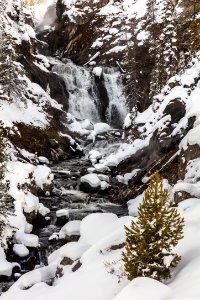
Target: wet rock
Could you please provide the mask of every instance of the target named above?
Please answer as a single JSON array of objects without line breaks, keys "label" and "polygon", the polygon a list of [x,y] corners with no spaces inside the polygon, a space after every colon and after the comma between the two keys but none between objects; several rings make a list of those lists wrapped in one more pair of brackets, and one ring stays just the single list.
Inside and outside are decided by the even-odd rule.
[{"label": "wet rock", "polygon": [[44,216],[38,212],[32,211],[33,212],[29,213],[24,212],[24,214],[28,223],[32,225],[33,225],[33,230],[36,230],[44,227],[48,225],[49,225],[51,220],[46,216]]}]

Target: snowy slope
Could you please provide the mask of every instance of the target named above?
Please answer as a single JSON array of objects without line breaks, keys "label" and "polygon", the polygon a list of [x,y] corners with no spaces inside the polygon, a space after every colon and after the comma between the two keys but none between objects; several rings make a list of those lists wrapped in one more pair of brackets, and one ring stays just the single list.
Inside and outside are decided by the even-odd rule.
[{"label": "snowy slope", "polygon": [[[16,297],[22,300],[27,298],[37,300],[55,299],[57,296],[60,300],[66,299],[66,295],[74,300],[84,299],[93,300],[119,300],[132,299],[132,297],[142,300],[150,299],[155,300],[196,299],[200,299],[199,274],[200,270],[199,265],[200,238],[199,240],[200,210],[199,199],[188,199],[180,204],[178,208],[185,220],[184,238],[176,248],[177,253],[182,256],[182,261],[172,275],[172,279],[168,282],[162,284],[153,280],[142,278],[133,280],[133,282],[129,284],[123,272],[123,267],[121,255],[123,249],[124,235],[124,224],[130,224],[131,217],[126,217],[118,218],[111,214],[96,214],[86,217],[81,224],[81,236],[79,241],[68,244],[51,256],[49,267],[39,269],[22,276],[10,289],[10,290],[1,296],[1,299],[9,300]],[[61,278],[55,279],[54,283],[52,287],[44,283],[50,278],[54,276],[52,270],[56,271],[56,266],[64,257],[68,257],[76,261],[70,266],[59,265],[63,270],[64,274]],[[77,263],[78,259],[80,259],[81,264],[78,270],[73,273],[72,269]],[[112,247],[116,244],[116,251]],[[100,221],[103,225],[98,225]]]}]

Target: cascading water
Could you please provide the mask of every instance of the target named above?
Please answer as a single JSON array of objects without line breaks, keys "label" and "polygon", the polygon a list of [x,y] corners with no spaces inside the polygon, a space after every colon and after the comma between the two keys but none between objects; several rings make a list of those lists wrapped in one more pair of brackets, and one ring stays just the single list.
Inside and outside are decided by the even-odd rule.
[{"label": "cascading water", "polygon": [[109,100],[109,105],[107,109],[106,114],[107,121],[112,127],[116,127],[118,128],[123,126],[123,122],[127,114],[127,110],[125,100],[125,96],[124,98],[122,84],[120,76],[120,72],[113,68],[103,68],[103,75],[105,88],[106,88]]},{"label": "cascading water", "polygon": [[[98,76],[93,73],[91,69],[77,66],[67,59],[66,63],[61,63],[54,66],[52,70],[62,76],[65,82],[67,90],[69,93],[69,112],[78,119],[82,120],[85,119],[89,119],[93,123],[105,121],[113,127],[116,128],[121,128],[125,117],[127,113],[127,110],[122,90],[122,84],[119,71],[113,68],[102,68],[101,82],[101,86],[97,86],[96,80]],[[102,107],[105,106],[105,102],[107,106],[104,114],[102,117]],[[102,96],[102,93],[98,90],[102,88],[105,90],[106,95]]]},{"label": "cascading water", "polygon": [[98,100],[94,92],[92,87],[93,87],[91,75],[89,71],[83,67],[79,67],[75,65],[70,61],[65,64],[59,64],[53,67],[52,71],[57,73],[63,77],[65,81],[66,87],[69,93],[69,111],[72,115],[81,120],[85,119],[89,119],[91,121],[95,123],[100,121],[97,106],[97,102]]}]

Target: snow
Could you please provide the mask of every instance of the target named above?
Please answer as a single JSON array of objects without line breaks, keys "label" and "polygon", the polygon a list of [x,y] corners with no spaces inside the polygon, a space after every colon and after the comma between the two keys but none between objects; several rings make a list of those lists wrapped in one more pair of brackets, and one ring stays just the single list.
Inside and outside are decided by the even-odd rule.
[{"label": "snow", "polygon": [[20,231],[17,231],[15,235],[15,239],[18,244],[22,244],[27,247],[38,247],[39,245],[39,239],[37,235],[25,233]]},{"label": "snow", "polygon": [[101,77],[103,71],[101,67],[95,67],[94,69],[93,67],[93,73],[96,75],[94,76]]},{"label": "snow", "polygon": [[104,181],[101,181],[101,190],[105,191],[103,190],[105,190],[110,186],[108,182]]},{"label": "snow", "polygon": [[89,159],[93,159],[98,160],[102,158],[102,154],[98,151],[94,149],[95,150],[91,150],[89,153]]},{"label": "snow", "polygon": [[61,209],[57,211],[56,212],[56,217],[59,217],[57,218],[62,217],[69,217],[69,209]]},{"label": "snow", "polygon": [[138,216],[138,208],[141,203],[142,203],[144,195],[144,193],[142,193],[142,194],[133,199],[131,199],[127,202],[129,214],[130,215],[134,217]]},{"label": "snow", "polygon": [[27,247],[22,244],[14,244],[13,249],[14,253],[20,257],[26,257],[29,253],[29,249],[28,251]]},{"label": "snow", "polygon": [[171,289],[165,285],[160,282],[157,281],[149,278],[136,278],[117,295],[113,300],[130,300],[134,299],[141,300],[168,300],[171,295]]},{"label": "snow", "polygon": [[75,235],[80,236],[80,227],[81,221],[77,220],[73,220],[75,221],[70,221],[62,227],[59,233],[59,239],[64,239],[66,236],[70,236]]},{"label": "snow", "polygon": [[18,161],[14,160],[7,163],[6,167],[6,171],[4,179],[5,182],[9,183],[9,187],[8,194],[13,197],[14,201],[15,209],[15,214],[9,216],[9,222],[12,227],[20,230],[19,235],[17,231],[16,235],[18,242],[23,244],[25,242],[24,246],[29,246],[29,244],[33,244],[36,248],[38,245],[38,241],[36,236],[28,235],[32,230],[32,225],[27,223],[26,219],[23,213],[25,211],[26,213],[37,212],[44,216],[49,213],[49,209],[45,207],[42,203],[39,203],[38,197],[34,195],[28,190],[30,186],[35,186],[43,189],[44,185],[48,186],[51,182],[53,178],[51,171],[48,167],[40,165],[36,166],[29,163],[23,163]]},{"label": "snow", "polygon": [[95,244],[98,240],[104,237],[112,228],[113,222],[117,220],[118,219],[116,215],[111,213],[107,213],[103,214],[99,213],[94,213],[96,214],[91,214],[84,218],[82,222],[81,221],[80,232],[81,236],[80,240],[85,242],[91,245]]},{"label": "snow", "polygon": [[48,167],[40,165],[38,165],[35,169],[33,174],[34,176],[35,181],[37,186],[43,189],[44,185],[50,185],[54,177],[52,173],[51,174],[51,169]]},{"label": "snow", "polygon": [[109,125],[106,123],[96,123],[94,126],[94,134],[96,135],[109,131],[111,129]]},{"label": "snow", "polygon": [[[80,240],[76,242],[69,243],[52,253],[49,257],[50,267],[57,268],[57,264],[65,257],[69,257],[74,261],[80,258],[81,266],[76,272],[72,272],[70,266],[64,266],[64,274],[62,278],[57,279],[52,287],[41,284],[41,276],[40,269],[31,272],[23,276],[11,287],[9,291],[2,295],[2,300],[10,300],[14,297],[20,297],[21,300],[40,300],[42,291],[42,300],[52,300],[56,297],[62,300],[66,299],[66,293],[74,300],[84,299],[91,300],[121,300],[136,299],[147,300],[145,299],[160,300],[193,300],[200,298],[200,291],[199,282],[200,270],[199,266],[200,236],[199,228],[200,224],[200,199],[189,199],[179,204],[178,209],[185,219],[184,237],[176,247],[175,252],[182,256],[182,260],[173,273],[172,279],[164,284],[149,278],[136,278],[130,283],[123,274],[123,267],[121,256],[123,249],[110,250],[112,245],[119,245],[124,242],[125,236],[124,225],[129,226],[133,217],[125,217],[119,218],[113,214],[93,214],[86,217],[81,221],[80,231],[81,235]],[[34,285],[31,289],[21,291],[21,288]]]},{"label": "snow", "polygon": [[102,172],[102,173],[106,172],[110,170],[108,166],[106,166],[103,164],[97,163],[99,164],[94,164],[94,169],[98,172]]},{"label": "snow", "polygon": [[10,277],[12,274],[12,270],[13,266],[12,263],[11,263],[6,260],[6,256],[3,249],[1,247],[0,250],[0,276],[6,276]]},{"label": "snow", "polygon": [[64,257],[67,257],[75,261],[76,260],[81,257],[86,250],[91,246],[83,242],[77,241],[79,242],[72,242],[68,243],[60,248],[49,255],[48,259],[48,263],[51,264],[56,262],[60,262]]},{"label": "snow", "polygon": [[101,182],[96,174],[88,174],[81,177],[81,182],[83,183],[87,183],[93,188],[97,188],[101,186]]}]

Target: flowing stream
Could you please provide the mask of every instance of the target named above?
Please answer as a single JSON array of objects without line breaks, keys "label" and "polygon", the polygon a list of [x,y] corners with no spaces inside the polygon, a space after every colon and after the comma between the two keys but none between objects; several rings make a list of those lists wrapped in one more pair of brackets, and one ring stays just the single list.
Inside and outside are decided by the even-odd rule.
[{"label": "flowing stream", "polygon": [[[127,208],[119,204],[111,203],[109,198],[108,193],[102,191],[95,193],[86,193],[80,190],[80,177],[88,173],[88,168],[92,166],[86,155],[82,157],[61,162],[50,167],[54,175],[53,190],[50,194],[40,196],[40,202],[50,210],[49,217],[45,220],[38,220],[33,224],[34,228],[32,233],[38,235],[40,247],[37,249],[33,248],[29,248],[30,255],[24,258],[17,257],[12,250],[13,245],[12,242],[7,252],[7,260],[11,262],[17,262],[20,266],[16,266],[13,272],[12,278],[0,278],[0,291],[6,291],[20,275],[34,269],[35,267],[47,265],[47,259],[49,254],[68,242],[77,240],[78,236],[73,236],[67,240],[58,239],[58,234],[63,225],[72,220],[81,220],[89,214],[94,213],[112,212],[120,216],[127,214]],[[86,154],[94,148],[100,151],[104,157],[117,149],[121,142],[122,130],[113,128],[122,128],[123,122],[127,112],[124,97],[122,91],[122,84],[119,71],[113,68],[99,68],[97,72],[91,69],[77,66],[68,60],[62,63],[55,64],[52,70],[62,76],[65,82],[66,88],[69,94],[69,112],[80,120],[88,119],[91,123],[104,122],[108,123],[111,127],[110,131],[106,133],[106,137],[97,138],[96,143],[88,142],[84,149]],[[68,210],[68,215],[59,217],[57,213],[60,210]]]}]

